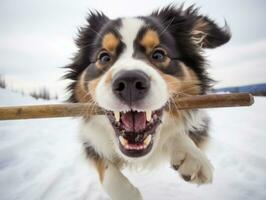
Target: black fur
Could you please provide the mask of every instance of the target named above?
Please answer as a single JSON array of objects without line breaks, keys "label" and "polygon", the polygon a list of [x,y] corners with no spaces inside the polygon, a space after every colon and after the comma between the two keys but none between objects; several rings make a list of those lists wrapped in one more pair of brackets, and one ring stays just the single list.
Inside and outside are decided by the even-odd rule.
[{"label": "black fur", "polygon": [[100,161],[98,160],[102,159],[100,156],[90,144],[86,143],[83,144],[83,145],[85,152],[86,156],[90,159],[96,161]]}]

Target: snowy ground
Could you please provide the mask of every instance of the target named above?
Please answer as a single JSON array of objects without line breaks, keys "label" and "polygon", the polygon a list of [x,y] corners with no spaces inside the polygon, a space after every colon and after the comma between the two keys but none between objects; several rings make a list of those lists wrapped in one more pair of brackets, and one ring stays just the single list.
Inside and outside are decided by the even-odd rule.
[{"label": "snowy ground", "polygon": [[[0,200],[35,200],[39,199],[64,200],[97,200],[108,199],[101,189],[96,173],[83,158],[76,131],[77,119],[41,119],[18,121],[8,121],[0,122]],[[213,184],[199,187],[185,182],[178,177],[176,173],[167,166],[163,167],[151,172],[125,172],[132,181],[141,191],[145,200],[172,200],[176,199],[185,200],[203,199],[230,200],[262,200],[266,199],[266,153],[266,120],[265,116],[266,98],[256,98],[255,106],[248,108],[233,108],[215,109],[209,111],[213,122],[211,134],[212,138],[210,147],[207,153],[215,168]],[[0,90],[0,105],[31,104],[45,103],[5,91]]]}]

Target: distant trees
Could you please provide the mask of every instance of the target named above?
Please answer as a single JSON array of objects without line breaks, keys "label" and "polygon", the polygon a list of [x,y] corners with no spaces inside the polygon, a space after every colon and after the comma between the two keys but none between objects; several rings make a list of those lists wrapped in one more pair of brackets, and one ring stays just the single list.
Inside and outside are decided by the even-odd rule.
[{"label": "distant trees", "polygon": [[27,95],[32,97],[36,99],[43,99],[45,100],[58,99],[58,94],[52,95],[47,87],[41,87],[38,89],[33,90],[35,91],[29,92],[25,92],[25,90],[23,89],[15,89],[12,87],[8,86],[7,82],[3,75],[0,74],[0,88],[7,89],[8,89],[14,92],[21,94],[23,96],[27,96]]},{"label": "distant trees", "polygon": [[36,91],[30,92],[30,96],[31,96],[36,99],[43,99],[45,100],[58,99],[58,96],[57,95],[53,96],[52,97],[48,89],[44,87],[43,87],[41,88]]},{"label": "distant trees", "polygon": [[260,84],[255,84],[242,86],[234,87],[230,87],[214,89],[212,92],[225,92],[234,93],[245,92],[250,93],[255,96],[266,96],[266,84],[264,83]]},{"label": "distant trees", "polygon": [[266,96],[266,91],[261,91],[257,92],[253,92],[252,94],[255,96]]},{"label": "distant trees", "polygon": [[0,88],[6,88],[6,82],[4,77],[0,74]]}]

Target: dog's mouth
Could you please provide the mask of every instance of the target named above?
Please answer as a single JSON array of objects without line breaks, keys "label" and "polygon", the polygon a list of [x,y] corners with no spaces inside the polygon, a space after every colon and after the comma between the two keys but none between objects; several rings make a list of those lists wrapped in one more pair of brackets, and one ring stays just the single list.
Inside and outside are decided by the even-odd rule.
[{"label": "dog's mouth", "polygon": [[161,122],[163,111],[163,109],[159,109],[157,110],[144,112],[134,111],[133,110],[125,112],[120,112],[106,111],[106,114],[114,129],[116,134],[121,152],[127,156],[132,157],[138,157],[143,156],[147,154],[151,151],[153,144],[153,139],[157,129]]}]

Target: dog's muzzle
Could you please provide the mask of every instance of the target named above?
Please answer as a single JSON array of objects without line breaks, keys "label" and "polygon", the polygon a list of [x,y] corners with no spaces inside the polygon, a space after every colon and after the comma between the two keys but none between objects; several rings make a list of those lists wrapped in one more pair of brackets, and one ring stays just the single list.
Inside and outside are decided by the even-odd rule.
[{"label": "dog's muzzle", "polygon": [[140,110],[136,109],[137,105],[141,105],[145,101],[145,97],[147,97],[151,91],[151,80],[149,76],[144,72],[140,70],[122,70],[117,73],[113,76],[112,85],[112,91],[115,95],[115,97],[119,99],[121,103],[127,105],[129,109],[125,110],[115,111],[110,110],[106,110],[106,114],[109,120],[115,131],[115,132],[121,152],[125,155],[129,157],[139,157],[143,156],[147,154],[151,151],[154,141],[154,136],[158,127],[161,123],[162,116],[163,112],[163,107],[155,110],[149,110],[147,107],[147,110],[142,109]]}]

